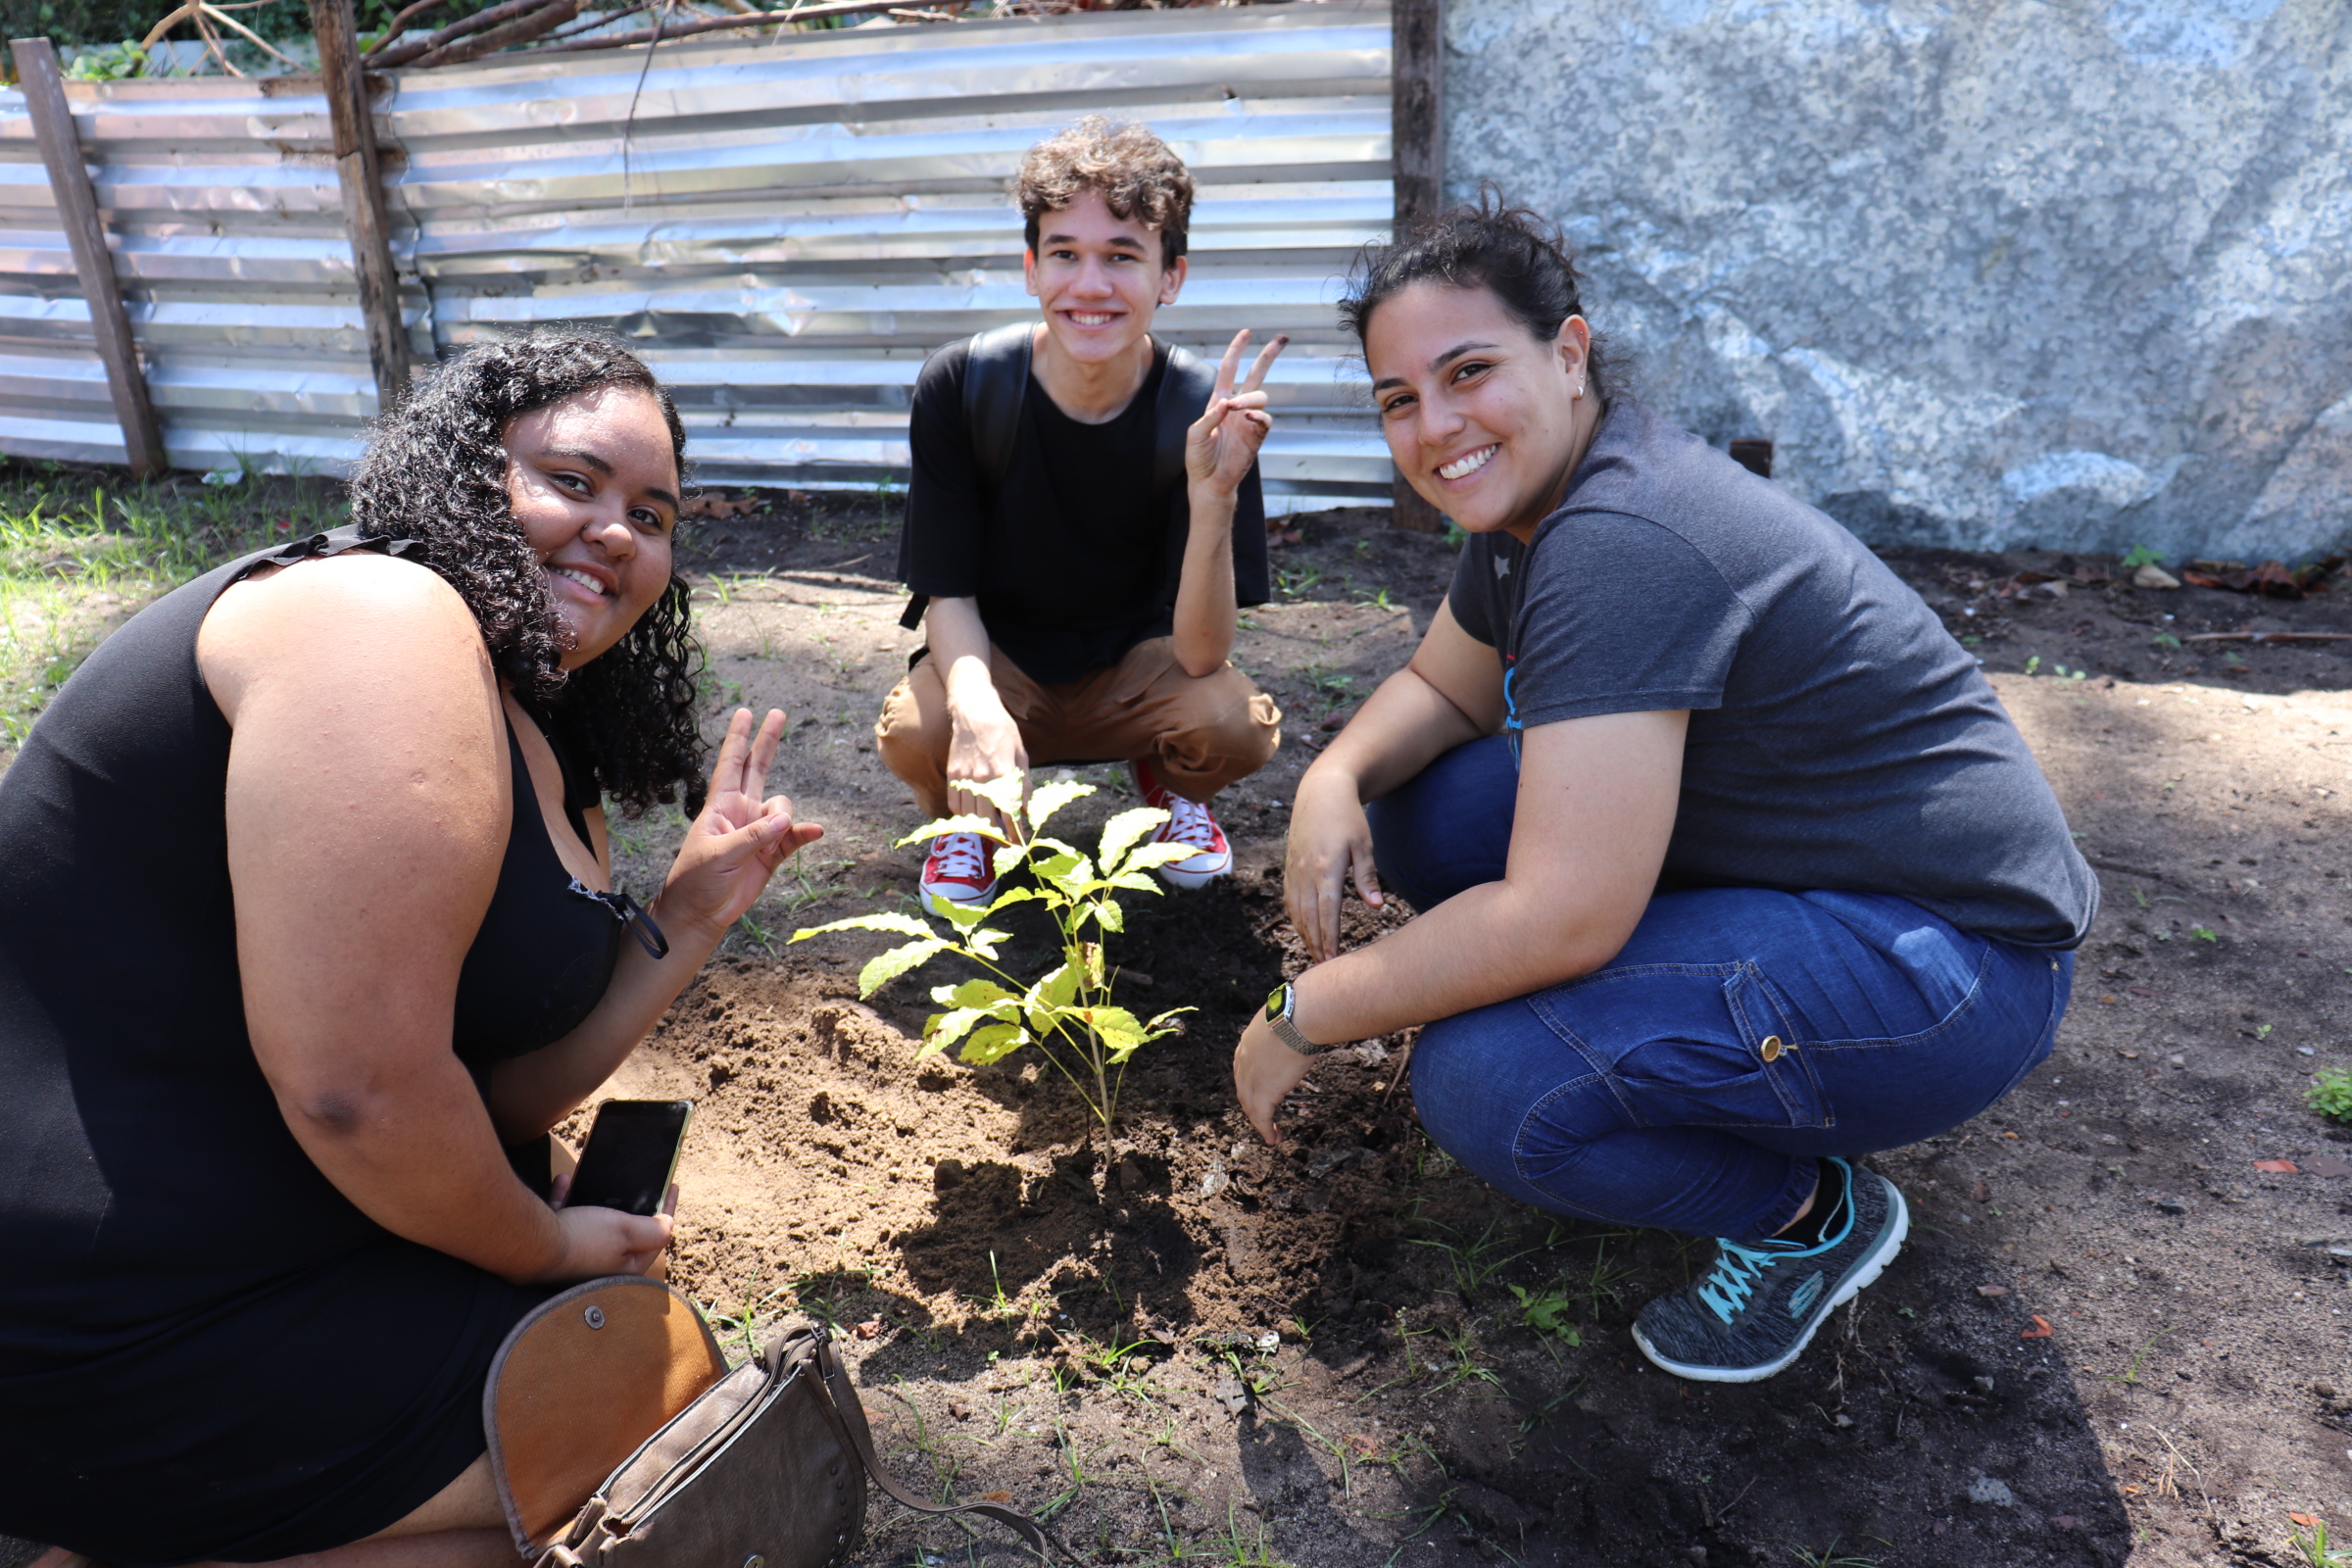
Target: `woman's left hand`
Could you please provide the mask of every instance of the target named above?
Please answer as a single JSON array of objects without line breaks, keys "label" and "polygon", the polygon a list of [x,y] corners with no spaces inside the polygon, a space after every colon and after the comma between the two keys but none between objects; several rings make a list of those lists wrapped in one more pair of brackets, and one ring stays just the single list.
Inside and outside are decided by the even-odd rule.
[{"label": "woman's left hand", "polygon": [[1279,1040],[1261,1012],[1254,1015],[1239,1041],[1234,1057],[1235,1086],[1244,1113],[1267,1144],[1279,1144],[1281,1135],[1273,1117],[1285,1098],[1307,1076],[1315,1058],[1298,1054]]},{"label": "woman's left hand", "polygon": [[660,923],[699,931],[713,945],[755,904],[771,875],[791,854],[823,836],[821,825],[795,823],[791,802],[784,796],[760,797],[786,724],[783,712],[770,709],[755,737],[749,709],[735,711],[713,766],[706,805],[688,831],[658,901]]}]

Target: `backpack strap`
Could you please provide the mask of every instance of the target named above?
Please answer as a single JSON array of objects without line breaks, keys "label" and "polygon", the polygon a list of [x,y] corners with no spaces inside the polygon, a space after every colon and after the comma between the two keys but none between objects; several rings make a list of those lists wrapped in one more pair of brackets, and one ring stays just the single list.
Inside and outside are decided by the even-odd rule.
[{"label": "backpack strap", "polygon": [[1191,425],[1200,418],[1214,392],[1217,368],[1182,347],[1171,344],[1157,396],[1155,412],[1152,483],[1154,496],[1165,495],[1171,486],[1181,488],[1185,482],[1185,448]]},{"label": "backpack strap", "polygon": [[1058,1557],[1066,1561],[1076,1561],[1058,1540],[1043,1526],[1017,1510],[995,1503],[935,1504],[921,1500],[903,1489],[881,1464],[873,1448],[861,1402],[850,1383],[827,1331],[821,1325],[812,1330],[810,1349],[826,1396],[819,1404],[830,1415],[838,1437],[842,1438],[875,1485],[902,1506],[924,1515],[974,1513],[1014,1530],[1047,1565]]},{"label": "backpack strap", "polygon": [[977,333],[970,340],[963,385],[963,412],[976,465],[985,486],[992,493],[1002,488],[1011,466],[1030,369],[1035,322],[1025,321]]}]

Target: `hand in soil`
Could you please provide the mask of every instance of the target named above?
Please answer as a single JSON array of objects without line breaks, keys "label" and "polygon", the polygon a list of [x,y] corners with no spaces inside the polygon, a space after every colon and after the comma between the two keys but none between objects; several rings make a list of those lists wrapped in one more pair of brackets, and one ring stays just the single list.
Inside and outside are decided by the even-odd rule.
[{"label": "hand in soil", "polygon": [[784,730],[784,713],[770,709],[755,737],[749,709],[736,710],[712,769],[706,806],[685,836],[660,898],[660,919],[666,929],[681,927],[702,932],[712,946],[756,902],[784,859],[824,833],[820,825],[795,823],[791,800],[782,796],[760,798]]},{"label": "hand in soil", "polygon": [[1284,893],[1287,909],[1311,962],[1325,961],[1339,953],[1341,916],[1348,881],[1351,875],[1359,895],[1368,906],[1379,907],[1385,903],[1379,885],[1370,827],[1353,782],[1317,781],[1310,776],[1298,788],[1285,853]]},{"label": "hand in soil", "polygon": [[1234,1058],[1235,1086],[1243,1110],[1253,1127],[1269,1146],[1281,1143],[1281,1134],[1273,1118],[1283,1100],[1307,1076],[1315,1058],[1300,1054],[1284,1044],[1261,1015],[1252,1018],[1236,1047]]}]

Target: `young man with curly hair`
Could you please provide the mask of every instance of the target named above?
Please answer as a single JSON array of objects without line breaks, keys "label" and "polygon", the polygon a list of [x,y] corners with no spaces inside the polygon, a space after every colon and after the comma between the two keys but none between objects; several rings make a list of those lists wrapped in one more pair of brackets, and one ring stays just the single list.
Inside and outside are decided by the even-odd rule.
[{"label": "young man with curly hair", "polygon": [[[1159,836],[1199,852],[1162,869],[1175,886],[1197,887],[1231,869],[1232,853],[1207,805],[1220,789],[1264,765],[1280,742],[1276,706],[1229,662],[1239,608],[1268,599],[1264,516],[1255,458],[1271,422],[1261,382],[1287,339],[1277,336],[1235,386],[1250,331],[1239,331],[1214,369],[1150,335],[1154,311],[1181,291],[1194,182],[1181,161],[1149,129],[1091,117],[1029,151],[1014,188],[1026,221],[1025,279],[1044,318],[946,346],[930,359],[916,384],[910,421],[912,468],[898,572],[912,594],[905,624],[923,626],[929,644],[888,698],[875,728],[878,754],[931,816],[996,814],[971,787],[1042,763],[1126,760],[1143,800],[1171,813]],[[954,832],[933,840],[920,880],[925,905],[986,903],[996,892],[984,838]]]}]

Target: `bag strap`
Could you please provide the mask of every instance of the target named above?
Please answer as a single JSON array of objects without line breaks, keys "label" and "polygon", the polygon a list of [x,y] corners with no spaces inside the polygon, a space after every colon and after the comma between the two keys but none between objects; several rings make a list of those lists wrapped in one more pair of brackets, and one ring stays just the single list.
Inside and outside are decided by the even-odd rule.
[{"label": "bag strap", "polygon": [[1024,321],[977,333],[970,339],[962,388],[965,424],[978,471],[991,499],[1001,489],[1010,469],[1030,371],[1035,321]]},{"label": "bag strap", "polygon": [[850,1386],[828,1331],[820,1325],[812,1329],[815,1360],[827,1397],[821,1402],[833,1421],[838,1436],[857,1457],[871,1480],[896,1502],[912,1511],[930,1516],[974,1513],[1012,1529],[1049,1565],[1057,1556],[1066,1561],[1077,1561],[1047,1528],[1015,1509],[990,1502],[936,1504],[922,1501],[905,1491],[882,1465],[875,1453],[859,1397]]}]

